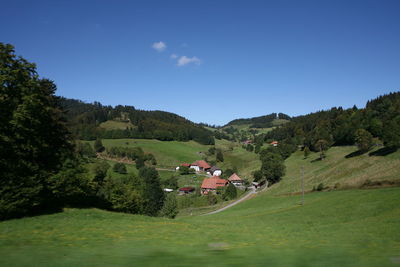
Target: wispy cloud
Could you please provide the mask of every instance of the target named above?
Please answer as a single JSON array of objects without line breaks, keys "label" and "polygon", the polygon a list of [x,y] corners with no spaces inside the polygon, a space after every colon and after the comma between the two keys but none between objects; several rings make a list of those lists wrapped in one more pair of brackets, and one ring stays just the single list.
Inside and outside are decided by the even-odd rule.
[{"label": "wispy cloud", "polygon": [[161,52],[165,50],[167,46],[166,45],[164,42],[160,41],[161,42],[157,42],[153,43],[152,48],[159,52]]},{"label": "wispy cloud", "polygon": [[173,59],[179,58],[178,57],[178,55],[174,54],[171,54],[170,58]]},{"label": "wispy cloud", "polygon": [[201,63],[201,60],[195,56],[191,57],[181,56],[177,61],[177,66],[184,66],[191,63],[198,65],[202,64]]}]

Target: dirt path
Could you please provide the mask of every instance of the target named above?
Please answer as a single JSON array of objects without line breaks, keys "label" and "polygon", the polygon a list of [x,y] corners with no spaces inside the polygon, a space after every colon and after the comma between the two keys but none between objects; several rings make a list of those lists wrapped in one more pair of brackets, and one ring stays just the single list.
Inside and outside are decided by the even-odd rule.
[{"label": "dirt path", "polygon": [[258,193],[256,191],[253,187],[249,192],[239,199],[229,204],[228,205],[216,210],[202,215],[209,215],[221,212],[238,204],[246,200],[252,196]]}]

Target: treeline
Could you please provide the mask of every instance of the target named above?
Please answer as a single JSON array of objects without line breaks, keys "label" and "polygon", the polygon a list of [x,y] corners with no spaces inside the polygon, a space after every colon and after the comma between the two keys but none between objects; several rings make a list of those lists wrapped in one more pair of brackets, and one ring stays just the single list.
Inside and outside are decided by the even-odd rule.
[{"label": "treeline", "polygon": [[[14,54],[14,46],[0,43],[0,168],[1,172],[0,183],[0,220],[44,213],[61,210],[64,206],[83,207],[97,207],[132,213],[138,213],[150,215],[164,215],[170,217],[176,216],[176,201],[173,194],[165,198],[157,171],[153,167],[139,166],[139,176],[130,175],[124,179],[114,180],[106,175],[108,168],[105,164],[100,164],[95,167],[93,176],[83,167],[87,157],[95,157],[94,149],[88,144],[80,144],[76,145],[67,127],[63,109],[59,98],[54,95],[56,88],[55,84],[50,80],[39,78],[35,65]],[[102,109],[94,108],[93,118],[82,116],[82,122],[100,119]],[[126,172],[122,166],[116,166],[114,170],[120,172]],[[97,143],[96,151],[102,150],[102,145]],[[139,153],[146,160],[146,156]],[[77,105],[81,108],[86,105]]]},{"label": "treeline", "polygon": [[227,126],[249,124],[250,124],[250,128],[269,128],[273,126],[273,121],[276,119],[282,119],[289,120],[292,118],[291,117],[283,113],[271,113],[271,114],[263,116],[256,117],[245,119],[238,119],[230,121],[229,123],[224,126]]},{"label": "treeline", "polygon": [[315,151],[325,150],[333,145],[353,145],[358,143],[357,141],[370,134],[370,136],[381,139],[386,147],[397,148],[400,146],[400,92],[396,92],[381,96],[373,100],[368,101],[365,108],[359,109],[355,106],[353,108],[345,109],[337,107],[325,111],[321,111],[302,116],[292,118],[290,122],[264,135],[264,140],[267,141],[277,140],[283,143],[303,146]]},{"label": "treeline", "polygon": [[[91,104],[72,99],[60,98],[63,107],[66,111],[66,115],[70,131],[78,138],[84,140],[93,140],[97,138],[109,138],[113,139],[126,138],[158,139],[164,141],[172,141],[170,140],[185,141],[192,140],[207,145],[214,144],[214,138],[212,132],[184,118],[172,113],[160,111],[148,111],[138,110],[131,106],[123,106],[119,105],[115,107],[109,106],[104,106],[98,102]],[[133,126],[128,126],[124,129],[105,129],[98,126],[102,123],[110,120],[116,120],[129,123]]]}]

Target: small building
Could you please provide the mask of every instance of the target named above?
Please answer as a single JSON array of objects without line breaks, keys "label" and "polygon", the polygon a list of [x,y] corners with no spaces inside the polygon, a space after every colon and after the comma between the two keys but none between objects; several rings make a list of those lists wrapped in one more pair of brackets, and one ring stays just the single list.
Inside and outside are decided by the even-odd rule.
[{"label": "small building", "polygon": [[217,176],[212,176],[214,177],[204,179],[201,188],[201,194],[204,195],[208,195],[210,191],[211,192],[216,192],[218,188],[223,187],[224,187],[228,184],[228,180],[222,179],[221,178]]},{"label": "small building", "polygon": [[215,166],[214,166],[210,168],[208,172],[211,176],[220,176],[222,175],[222,171],[219,167]]},{"label": "small building", "polygon": [[269,144],[275,147],[278,146],[278,141],[273,141]]},{"label": "small building", "polygon": [[251,140],[246,140],[244,141],[243,142],[244,145],[252,144],[254,142]]},{"label": "small building", "polygon": [[193,187],[181,187],[183,188],[179,188],[179,193],[182,194],[189,194],[194,192],[195,190],[195,188]]},{"label": "small building", "polygon": [[211,167],[206,161],[202,160],[199,160],[195,162],[190,165],[190,168],[194,169],[197,172],[204,171],[208,171]]},{"label": "small building", "polygon": [[228,178],[229,182],[231,182],[233,185],[238,186],[244,185],[243,184],[243,180],[235,173],[233,174]]}]

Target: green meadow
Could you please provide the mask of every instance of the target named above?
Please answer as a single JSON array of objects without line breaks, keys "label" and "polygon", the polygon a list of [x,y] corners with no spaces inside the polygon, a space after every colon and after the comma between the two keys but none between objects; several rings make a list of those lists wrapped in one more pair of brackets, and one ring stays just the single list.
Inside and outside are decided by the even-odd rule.
[{"label": "green meadow", "polygon": [[400,261],[400,188],[386,188],[369,190],[350,190],[312,193],[306,195],[304,206],[300,206],[300,196],[274,196],[266,192],[223,212],[214,215],[181,217],[173,220],[110,212],[93,209],[67,209],[62,213],[5,221],[0,223],[0,266],[155,266],[186,266],[190,265],[209,266],[393,266]]},{"label": "green meadow", "polygon": [[[327,151],[325,160],[319,161],[319,153],[312,153],[306,160],[302,151],[298,151],[293,154],[285,161],[286,169],[286,174],[279,183],[273,186],[270,190],[272,194],[283,194],[301,192],[301,167],[304,171],[304,187],[306,191],[310,191],[313,187],[317,187],[321,183],[330,189],[335,188],[335,186],[340,189],[359,188],[368,181],[385,183],[392,182],[400,184],[400,150],[385,156],[371,156],[367,153],[357,156],[345,158],[358,150],[355,146],[343,146],[339,147],[332,147]],[[370,152],[376,151],[376,148]]]}]

